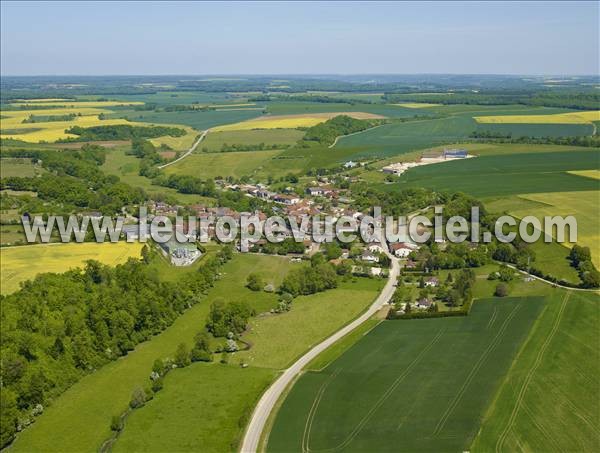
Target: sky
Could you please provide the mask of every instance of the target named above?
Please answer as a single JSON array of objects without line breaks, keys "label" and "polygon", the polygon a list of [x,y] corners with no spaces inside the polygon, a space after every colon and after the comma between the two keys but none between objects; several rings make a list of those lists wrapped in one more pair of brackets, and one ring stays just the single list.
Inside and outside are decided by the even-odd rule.
[{"label": "sky", "polygon": [[254,3],[136,2],[14,2],[2,0],[1,5],[1,75],[281,74],[407,74],[411,73],[592,75],[599,73],[599,2],[430,2],[422,3],[400,2],[260,2]]}]

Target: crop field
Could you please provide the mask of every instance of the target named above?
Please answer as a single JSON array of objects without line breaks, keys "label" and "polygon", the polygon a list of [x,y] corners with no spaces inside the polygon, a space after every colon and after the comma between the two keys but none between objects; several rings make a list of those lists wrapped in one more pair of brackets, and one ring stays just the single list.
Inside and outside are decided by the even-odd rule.
[{"label": "crop field", "polygon": [[477,131],[489,132],[501,135],[506,135],[510,134],[513,137],[519,137],[523,136],[534,137],[549,137],[572,136],[590,136],[593,132],[593,125],[588,123],[586,124],[538,124],[516,123],[482,123],[477,126]]},{"label": "crop field", "polygon": [[392,105],[399,105],[397,106],[413,109],[427,108],[432,107],[436,107],[441,105],[443,104],[427,103],[401,103],[397,104],[389,104]]},{"label": "crop field", "polygon": [[19,289],[19,283],[34,278],[37,274],[48,272],[60,273],[76,267],[82,266],[84,262],[91,259],[99,261],[105,264],[114,265],[124,262],[131,257],[139,258],[142,245],[141,243],[132,243],[120,242],[118,243],[92,243],[44,244],[4,248],[0,248],[1,288],[2,294],[10,293]]},{"label": "crop field", "polygon": [[265,116],[238,123],[212,128],[213,131],[228,131],[241,130],[264,129],[293,129],[303,127],[310,127],[325,121],[336,116],[345,115],[358,119],[368,119],[383,118],[383,116],[375,114],[362,112],[325,112],[318,113],[291,115],[279,115]]},{"label": "crop field", "polygon": [[230,108],[220,110],[167,112],[163,112],[124,110],[116,112],[108,116],[110,118],[116,118],[125,117],[130,121],[151,123],[174,124],[181,124],[190,126],[199,131],[209,129],[213,127],[227,124],[236,123],[258,117],[264,114],[261,110],[249,109],[234,110]]},{"label": "crop field", "polygon": [[[64,132],[73,126],[86,127],[121,125],[125,124],[134,125],[140,125],[140,123],[131,122],[121,118],[109,118],[113,112],[102,107],[119,106],[118,102],[107,101],[91,102],[78,102],[64,106],[56,105],[49,105],[47,109],[15,110],[2,111],[3,118],[0,133],[1,138],[11,138],[31,143],[46,142],[53,142],[69,138],[78,138],[75,135]],[[177,150],[187,149],[191,146],[198,132],[188,126],[177,125],[186,130],[187,134],[181,137],[172,137],[168,136],[155,138],[151,141],[158,145],[163,143]],[[29,122],[23,123],[32,115],[38,117],[46,117],[72,115],[76,115],[73,119],[58,121]],[[100,119],[99,114],[107,115],[107,119]]]},{"label": "crop field", "polygon": [[[365,309],[373,301],[380,284],[377,280],[361,280],[355,283],[345,282],[337,289],[309,296],[302,296],[294,300],[292,310],[282,315],[269,315],[256,317],[251,322],[251,331],[242,337],[253,345],[250,350],[236,353],[231,359],[229,366],[217,365],[195,364],[183,371],[170,374],[165,381],[165,389],[143,409],[135,412],[128,420],[125,429],[113,448],[114,452],[143,451],[161,453],[165,451],[205,451],[216,452],[235,451],[248,416],[263,390],[275,377],[278,371],[286,366],[305,350],[338,329]],[[236,288],[244,282],[238,279],[234,283],[227,276],[217,284]],[[238,367],[241,359],[251,365],[244,369]]]},{"label": "crop field", "polygon": [[409,117],[418,113],[413,109],[387,104],[365,104],[357,103],[353,104],[340,102],[340,103],[293,102],[280,101],[274,101],[265,103],[268,112],[273,115],[286,115],[299,114],[310,115],[316,113],[334,113],[341,114],[345,112],[361,112],[374,114],[392,118]]},{"label": "crop field", "polygon": [[50,109],[64,109],[93,108],[99,108],[123,106],[136,105],[142,105],[144,102],[134,101],[129,102],[127,101],[90,101],[51,99],[36,99],[32,100],[26,100],[13,103],[9,105],[18,107],[25,110],[29,104],[34,104],[37,109],[41,105]]},{"label": "crop field", "polygon": [[584,177],[600,180],[600,170],[584,170],[580,171],[569,171],[568,173]]},{"label": "crop field", "polygon": [[293,129],[266,129],[262,130],[239,131],[217,132],[210,132],[203,141],[199,148],[213,152],[222,150],[223,145],[232,145],[236,144],[243,145],[257,145],[264,144],[265,146],[278,145],[293,145],[304,136],[304,132]]},{"label": "crop field", "polygon": [[506,156],[499,154],[482,156],[462,161],[454,161],[433,165],[423,166],[411,169],[401,176],[398,183],[385,185],[386,190],[393,190],[409,187],[429,187],[437,190],[462,191],[477,197],[497,198],[509,195],[531,193],[552,192],[558,187],[565,191],[586,191],[597,190],[597,181],[566,173],[571,170],[589,170],[597,168],[599,152],[593,149],[570,148],[564,147],[565,151],[523,153]]},{"label": "crop field", "polygon": [[502,386],[488,409],[481,429],[470,450],[474,452],[555,451],[600,451],[600,402],[596,396],[600,388],[600,353],[597,346],[600,341],[598,326],[600,322],[600,296],[594,293],[570,292],[554,289],[547,299],[546,309],[542,312],[529,337],[504,379]]},{"label": "crop field", "polygon": [[578,233],[577,244],[590,247],[594,264],[600,268],[600,251],[598,247],[600,243],[600,227],[598,223],[598,206],[600,194],[597,182],[596,190],[571,192],[558,192],[523,194],[519,195],[520,198],[537,202],[537,207],[531,208],[509,210],[511,214],[521,218],[527,215],[532,215],[541,220],[543,226],[543,216],[563,216],[572,215],[577,219]]},{"label": "crop field", "polygon": [[575,112],[557,114],[541,115],[517,115],[487,116],[478,116],[474,117],[477,122],[482,123],[516,123],[539,124],[589,124],[594,121],[600,121],[600,111],[581,111]]},{"label": "crop field", "polygon": [[288,451],[466,451],[476,435],[485,412],[518,350],[544,305],[544,297],[513,297],[502,299],[483,299],[475,303],[468,317],[401,321],[385,321],[369,332],[343,354],[320,372],[306,372],[292,388],[276,417],[267,445],[267,451],[277,452]]},{"label": "crop field", "polygon": [[[236,178],[246,175],[265,174],[265,168],[280,151],[270,151],[234,152],[212,153],[195,153],[175,164],[165,168],[166,174],[179,174],[197,176],[203,178],[213,178],[219,176],[223,177],[232,176]],[[292,170],[292,167],[288,167],[288,172]]]}]

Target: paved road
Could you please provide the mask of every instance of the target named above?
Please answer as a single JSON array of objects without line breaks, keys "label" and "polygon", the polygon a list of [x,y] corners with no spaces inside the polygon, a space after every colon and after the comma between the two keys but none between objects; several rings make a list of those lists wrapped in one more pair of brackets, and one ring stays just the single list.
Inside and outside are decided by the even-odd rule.
[{"label": "paved road", "polygon": [[581,288],[566,286],[545,279],[529,273],[523,270],[522,270],[511,264],[507,263],[498,262],[498,264],[504,264],[508,267],[514,269],[522,274],[527,275],[539,281],[546,283],[555,287],[559,287],[565,289],[575,291],[581,291],[594,292],[598,293],[600,290],[596,288]]},{"label": "paved road", "polygon": [[208,130],[205,130],[188,151],[181,156],[175,160],[160,166],[157,168],[162,169],[174,164],[183,159],[192,153],[197,147],[203,139],[204,139],[208,132]]},{"label": "paved road", "polygon": [[284,372],[263,395],[254,410],[243,439],[241,453],[253,453],[258,451],[260,438],[268,418],[278,400],[286,388],[310,361],[327,348],[373,316],[390,299],[393,294],[400,267],[398,259],[390,255],[392,265],[387,283],[377,298],[365,313],[311,349]]}]

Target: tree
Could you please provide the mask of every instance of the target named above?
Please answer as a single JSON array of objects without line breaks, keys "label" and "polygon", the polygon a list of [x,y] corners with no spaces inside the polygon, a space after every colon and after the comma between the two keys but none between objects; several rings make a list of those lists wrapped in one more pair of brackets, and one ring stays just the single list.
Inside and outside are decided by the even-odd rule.
[{"label": "tree", "polygon": [[187,367],[190,363],[190,354],[187,347],[185,343],[180,343],[177,348],[175,355],[175,364],[179,367]]},{"label": "tree", "polygon": [[499,283],[496,287],[495,289],[494,296],[499,297],[504,297],[508,295],[509,291],[508,285],[505,284],[507,283]]},{"label": "tree", "polygon": [[18,417],[19,413],[17,408],[16,399],[16,394],[11,390],[7,388],[0,388],[0,448],[7,446],[14,439],[17,429]]},{"label": "tree", "polygon": [[412,313],[411,312],[411,306],[409,302],[406,302],[404,309],[405,313],[406,314]]},{"label": "tree", "polygon": [[262,279],[259,275],[255,273],[252,273],[248,275],[247,279],[247,283],[246,285],[250,290],[255,291],[259,291],[264,287],[264,283]]},{"label": "tree", "polygon": [[419,288],[423,289],[424,287],[425,289],[425,281],[423,276],[421,276],[421,278],[419,280]]},{"label": "tree", "polygon": [[111,430],[117,432],[122,430],[123,426],[121,416],[117,415],[113,415],[111,419],[111,423],[110,428]]}]

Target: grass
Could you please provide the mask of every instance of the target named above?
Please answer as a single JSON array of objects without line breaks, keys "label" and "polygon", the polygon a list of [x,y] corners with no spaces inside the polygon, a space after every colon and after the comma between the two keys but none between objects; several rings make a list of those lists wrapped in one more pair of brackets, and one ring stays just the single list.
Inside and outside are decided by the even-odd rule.
[{"label": "grass", "polygon": [[[206,198],[199,195],[178,193],[176,189],[161,186],[153,185],[151,180],[143,176],[139,175],[139,159],[132,155],[127,154],[127,148],[121,147],[112,149],[107,152],[105,163],[101,166],[101,170],[108,174],[117,175],[124,182],[133,186],[143,188],[151,197],[160,194],[168,195],[175,198],[180,203],[186,204],[203,203],[211,204],[211,199]],[[182,161],[183,164],[191,156]]]},{"label": "grass", "polygon": [[0,161],[0,178],[15,177],[33,177],[44,172],[43,168],[32,163],[31,159],[25,158],[2,158]]},{"label": "grass", "polygon": [[[253,345],[249,351],[239,352],[232,357],[229,366],[210,364],[193,365],[181,373],[175,372],[168,376],[165,382],[165,390],[143,409],[134,413],[128,420],[125,429],[116,444],[113,451],[196,451],[219,452],[236,450],[248,416],[263,390],[277,376],[277,370],[286,366],[309,347],[338,329],[367,307],[375,297],[379,282],[374,280],[360,280],[356,283],[347,282],[341,288],[312,296],[301,297],[295,300],[291,311],[280,315],[259,316],[252,320],[250,332],[242,338]],[[243,369],[235,365],[243,359],[251,365]],[[239,283],[227,287],[234,290]]]},{"label": "grass", "polygon": [[252,130],[220,132],[212,132],[208,134],[199,147],[202,150],[206,149],[212,152],[221,151],[223,144],[231,145],[235,144],[248,145],[259,145],[263,142],[266,146],[277,145],[292,145],[302,138],[304,133],[295,129],[271,129],[267,130]]},{"label": "grass", "polygon": [[280,153],[280,151],[255,151],[251,152],[204,153],[190,155],[185,159],[164,169],[167,174],[179,174],[197,176],[203,178],[213,178],[219,176],[224,177],[231,176],[237,178],[246,175],[252,175],[258,173],[264,173],[265,166],[272,159]]},{"label": "grass", "polygon": [[588,124],[594,121],[600,121],[600,111],[585,111],[565,113],[544,115],[527,115],[477,116],[473,118],[479,123],[517,123],[540,124]]},{"label": "grass", "polygon": [[85,261],[92,259],[99,261],[105,264],[114,265],[124,262],[130,257],[139,257],[142,244],[134,243],[118,242],[120,243],[88,243],[48,244],[13,247],[0,249],[1,287],[2,294],[10,293],[19,289],[19,283],[31,279],[40,273],[51,272],[60,273],[76,267],[82,266]]},{"label": "grass", "polygon": [[[15,451],[76,452],[96,451],[100,445],[110,434],[110,416],[121,413],[127,406],[132,392],[137,386],[147,386],[149,373],[156,358],[172,357],[179,343],[184,342],[191,344],[194,334],[203,329],[211,301],[218,297],[228,300],[244,298],[258,308],[275,302],[276,295],[262,292],[256,293],[244,288],[247,274],[253,271],[261,272],[278,284],[285,268],[291,265],[286,258],[254,255],[238,255],[223,268],[223,278],[216,283],[205,300],[190,308],[162,333],[139,345],[125,357],[110,363],[80,380],[51,404],[33,426],[22,432],[11,448]],[[231,418],[227,421],[237,425],[236,413],[227,413]],[[203,430],[204,423],[194,419],[196,430]],[[141,441],[146,437],[161,433],[145,432],[144,436],[135,436]],[[173,268],[165,264],[158,264],[161,276],[163,266],[174,272]],[[182,269],[181,278],[185,278],[188,270]],[[220,383],[216,377],[211,385],[216,386]],[[213,406],[221,403],[221,399],[212,402]],[[167,382],[166,386],[171,385],[177,387],[176,383]],[[177,373],[168,379],[176,380]],[[227,386],[225,390],[227,395],[231,389]],[[212,433],[218,438],[219,433]],[[190,392],[189,397],[195,396]]]},{"label": "grass", "polygon": [[465,451],[477,432],[478,424],[518,349],[544,304],[543,298],[516,298],[484,299],[475,303],[468,317],[405,321],[385,321],[369,332],[343,354],[320,372],[308,372],[299,379],[284,402],[276,418],[267,446],[267,452],[336,449],[353,451]]},{"label": "grass", "polygon": [[600,322],[600,298],[597,294],[571,292],[568,298],[563,290],[554,290],[522,349],[504,379],[503,385],[488,409],[480,431],[471,448],[472,452],[537,451],[598,451],[600,447],[600,404],[597,397],[600,386],[600,354],[597,346],[600,341],[598,326]]},{"label": "grass", "polygon": [[271,369],[252,367],[243,370],[239,366],[218,364],[194,364],[184,370],[178,370],[166,378],[164,389],[141,410],[137,411],[127,419],[126,427],[113,448],[113,452],[132,452],[201,451],[205,453],[235,451],[245,423],[237,423],[236,418],[247,417],[251,412],[256,396],[260,395],[277,374]]}]

